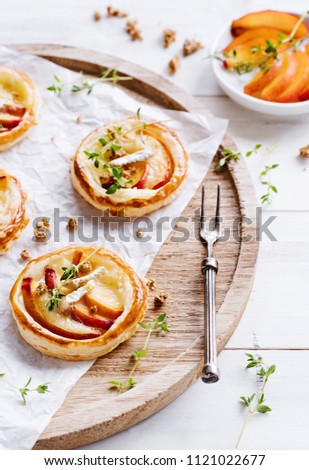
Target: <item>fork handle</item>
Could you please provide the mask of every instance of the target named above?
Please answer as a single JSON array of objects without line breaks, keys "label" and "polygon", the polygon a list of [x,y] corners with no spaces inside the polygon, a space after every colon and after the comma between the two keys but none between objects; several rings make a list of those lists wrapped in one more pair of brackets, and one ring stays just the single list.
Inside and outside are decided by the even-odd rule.
[{"label": "fork handle", "polygon": [[216,287],[216,274],[218,270],[218,263],[216,259],[212,257],[208,257],[202,261],[202,272],[205,276],[204,307],[204,329],[205,347],[204,351],[205,355],[205,364],[203,370],[202,380],[206,383],[214,383],[218,381],[220,377],[220,372],[217,365],[216,334],[216,299],[215,295]]}]

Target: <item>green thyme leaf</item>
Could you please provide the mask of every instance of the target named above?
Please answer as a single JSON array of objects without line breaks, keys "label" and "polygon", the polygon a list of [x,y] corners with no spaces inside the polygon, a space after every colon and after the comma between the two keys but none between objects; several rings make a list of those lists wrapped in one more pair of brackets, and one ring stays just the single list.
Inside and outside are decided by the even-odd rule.
[{"label": "green thyme leaf", "polygon": [[259,405],[256,410],[257,411],[260,413],[264,413],[271,412],[272,410],[269,406],[265,405]]},{"label": "green thyme leaf", "polygon": [[114,380],[107,382],[112,385],[113,388],[117,389],[118,394],[124,393],[137,385],[137,383],[133,377],[136,370],[140,362],[148,353],[148,347],[151,336],[155,330],[160,329],[164,329],[164,331],[169,331],[165,322],[166,314],[164,313],[159,316],[153,323],[149,323],[147,324],[143,322],[138,322],[139,326],[148,331],[144,344],[142,349],[133,351],[132,356],[134,358],[135,362],[125,382],[122,382]]},{"label": "green thyme leaf", "polygon": [[245,368],[249,369],[254,367],[258,370],[256,372],[257,376],[262,377],[263,379],[261,392],[257,397],[256,392],[249,397],[241,396],[240,398],[241,402],[245,405],[248,410],[247,415],[237,441],[236,448],[237,448],[239,444],[247,424],[251,415],[256,412],[261,413],[267,413],[272,411],[270,407],[264,404],[265,400],[265,388],[270,376],[274,374],[276,370],[276,365],[267,366],[261,356],[255,356],[250,353],[246,353],[248,363]]}]

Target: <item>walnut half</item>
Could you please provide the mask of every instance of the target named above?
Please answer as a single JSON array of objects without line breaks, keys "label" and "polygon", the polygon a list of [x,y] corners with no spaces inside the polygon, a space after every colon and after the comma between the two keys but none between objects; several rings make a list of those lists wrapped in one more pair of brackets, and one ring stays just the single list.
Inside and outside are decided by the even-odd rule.
[{"label": "walnut half", "polygon": [[165,29],[163,32],[163,37],[164,47],[167,48],[176,40],[176,31],[175,31],[171,29]]},{"label": "walnut half", "polygon": [[133,41],[138,40],[142,40],[143,38],[141,31],[137,26],[138,21],[136,20],[129,20],[126,25],[126,31],[131,37]]},{"label": "walnut half", "polygon": [[179,55],[175,55],[174,58],[171,59],[168,64],[169,69],[169,73],[170,75],[174,75],[179,68],[180,66],[180,60],[181,60]]},{"label": "walnut half", "polygon": [[107,16],[110,17],[116,17],[120,18],[127,17],[128,15],[128,13],[114,8],[112,6],[108,6],[107,9]]},{"label": "walnut half", "polygon": [[190,55],[194,53],[203,48],[204,48],[204,44],[201,42],[194,40],[190,40],[188,39],[184,42],[183,47],[183,55],[186,56]]},{"label": "walnut half", "polygon": [[25,260],[28,260],[32,258],[32,256],[28,250],[26,249],[24,249],[20,254],[21,258]]},{"label": "walnut half", "polygon": [[303,147],[299,150],[300,156],[307,158],[309,158],[309,145]]},{"label": "walnut half", "polygon": [[161,291],[160,292],[160,293],[154,297],[154,306],[157,307],[161,307],[166,301],[169,295],[167,292]]},{"label": "walnut half", "polygon": [[93,17],[95,21],[100,21],[102,17],[101,13],[97,11],[95,11]]}]

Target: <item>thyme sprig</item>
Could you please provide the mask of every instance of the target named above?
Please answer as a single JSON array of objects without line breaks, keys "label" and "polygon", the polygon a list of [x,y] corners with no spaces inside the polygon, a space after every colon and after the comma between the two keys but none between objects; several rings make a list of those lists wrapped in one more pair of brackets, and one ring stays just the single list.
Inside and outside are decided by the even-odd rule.
[{"label": "thyme sprig", "polygon": [[252,60],[246,61],[242,60],[237,57],[237,49],[234,49],[230,52],[223,51],[217,52],[209,56],[209,57],[225,63],[227,59],[230,65],[229,70],[240,75],[248,73],[257,68],[265,72],[267,72],[280,58],[280,52],[287,50],[292,50],[296,51],[306,37],[296,39],[295,35],[300,25],[309,15],[309,11],[307,11],[302,15],[300,17],[289,35],[283,34],[285,33],[278,34],[278,40],[274,42],[266,38],[264,44],[259,44],[255,45],[250,48],[252,54],[257,56]]},{"label": "thyme sprig", "polygon": [[91,81],[85,77],[81,72],[80,83],[76,84],[73,84],[71,89],[72,93],[76,93],[87,89],[87,95],[91,94],[96,84],[103,82],[111,82],[113,86],[117,85],[121,81],[125,81],[132,80],[132,77],[128,76],[120,76],[116,70],[112,68],[110,68],[101,73],[99,78],[95,81]]},{"label": "thyme sprig", "polygon": [[60,97],[65,86],[65,85],[57,75],[54,75],[54,78],[55,82],[51,86],[47,87],[47,90],[54,92],[56,95],[56,96]]},{"label": "thyme sprig", "polygon": [[[61,281],[60,286],[53,289],[49,289],[45,292],[51,293],[51,297],[49,299],[45,304],[49,311],[53,311],[56,308],[58,308],[60,300],[66,295],[61,292],[62,288],[72,279],[76,278],[78,273],[79,268],[87,261],[96,253],[97,253],[100,248],[97,248],[91,253],[86,258],[76,265],[72,263],[72,266],[68,267],[62,267],[63,272],[60,281]],[[41,292],[44,293],[44,291]]]},{"label": "thyme sprig", "polygon": [[243,404],[248,410],[248,412],[242,427],[236,444],[236,448],[238,448],[240,442],[246,427],[251,416],[256,412],[264,414],[273,411],[269,406],[265,404],[265,389],[270,376],[274,374],[276,370],[276,365],[267,366],[266,364],[261,356],[255,356],[249,353],[246,353],[248,363],[245,369],[253,368],[257,368],[256,375],[262,379],[262,385],[261,392],[257,394],[255,393],[250,396],[241,396],[240,399]]},{"label": "thyme sprig", "polygon": [[148,347],[151,336],[153,332],[160,330],[167,332],[169,331],[166,321],[165,322],[166,314],[164,313],[158,316],[158,318],[154,322],[150,323],[139,322],[138,324],[148,332],[143,346],[141,350],[136,350],[132,353],[132,357],[135,361],[133,366],[126,380],[123,382],[112,380],[108,382],[113,388],[117,390],[118,394],[121,394],[135,387],[137,383],[134,379],[134,374],[143,357],[145,357],[148,353]]},{"label": "thyme sprig", "polygon": [[22,399],[25,406],[27,404],[26,397],[29,393],[31,393],[36,392],[40,394],[44,394],[49,391],[48,387],[48,383],[46,383],[39,385],[35,388],[29,388],[29,386],[32,380],[31,376],[23,387],[19,387],[4,379],[5,373],[0,373],[0,381],[20,393]]},{"label": "thyme sprig", "polygon": [[[229,148],[224,147],[220,149],[219,154],[220,157],[215,169],[220,170],[224,168],[222,167],[225,167],[227,163],[230,159],[234,159],[235,161],[239,161],[240,159],[240,153],[239,151],[235,151]],[[256,144],[253,149],[246,152],[246,157],[250,157],[252,154],[256,154],[258,151],[262,146],[262,144]]]},{"label": "thyme sprig", "polygon": [[[120,76],[115,68],[111,68],[106,70],[100,74],[99,78],[94,81],[89,80],[82,72],[80,75],[80,79],[79,83],[73,83],[71,86],[71,93],[77,93],[87,89],[87,95],[91,94],[96,84],[103,82],[110,82],[113,86],[117,85],[121,81],[126,81],[134,79],[129,76]],[[68,85],[63,83],[60,78],[56,75],[54,75],[54,83],[46,89],[53,92],[57,95],[56,96],[60,97],[64,88]]]},{"label": "thyme sprig", "polygon": [[278,190],[276,186],[272,184],[269,180],[264,178],[273,170],[275,169],[280,165],[278,164],[273,164],[269,166],[267,164],[264,169],[260,174],[261,183],[266,189],[266,193],[265,193],[260,197],[262,204],[266,203],[270,204],[272,201],[273,196],[278,193]]},{"label": "thyme sprig", "polygon": [[49,311],[53,311],[56,308],[58,308],[60,300],[64,297],[64,293],[63,295],[60,291],[60,288],[56,288],[52,289],[48,289],[47,292],[48,292],[52,295],[46,303],[46,307],[47,307]]},{"label": "thyme sprig", "polygon": [[127,181],[123,179],[123,174],[122,170],[119,169],[114,167],[112,169],[109,164],[104,164],[102,169],[108,170],[112,177],[114,182],[106,191],[106,194],[113,194],[118,190],[125,187],[130,184],[133,183],[133,180],[129,180]]},{"label": "thyme sprig", "polygon": [[132,132],[139,132],[142,142],[143,140],[143,131],[148,125],[156,123],[157,121],[147,122],[141,119],[141,108],[137,109],[136,116],[138,123],[124,129],[122,126],[113,126],[106,131],[106,133],[98,140],[102,147],[99,151],[91,152],[84,150],[84,153],[90,161],[91,159],[95,167],[99,168],[101,163],[104,170],[108,171],[112,177],[113,182],[106,192],[108,194],[113,194],[118,190],[125,187],[133,182],[133,180],[125,181],[123,178],[123,174],[122,170],[114,167],[112,169],[108,163],[107,153],[111,152],[112,156],[115,156],[117,152],[122,149],[122,145],[120,143],[121,139],[125,137]]}]

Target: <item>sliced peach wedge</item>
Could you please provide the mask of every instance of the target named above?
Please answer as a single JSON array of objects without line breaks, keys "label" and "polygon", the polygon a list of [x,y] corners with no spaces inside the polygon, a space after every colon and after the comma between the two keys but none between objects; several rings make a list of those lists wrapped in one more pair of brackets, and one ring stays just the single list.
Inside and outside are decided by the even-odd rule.
[{"label": "sliced peach wedge", "polygon": [[278,44],[280,40],[281,31],[271,28],[256,28],[245,32],[232,40],[230,44],[223,50],[223,53],[226,58],[225,62],[225,66],[229,68],[243,62],[249,62],[254,64],[265,58],[264,52],[268,45],[268,41],[276,45],[278,51],[282,51],[289,47],[285,44]]},{"label": "sliced peach wedge", "polygon": [[[277,29],[286,34],[291,34],[299,19],[297,15],[279,11],[269,10],[265,10],[263,11],[253,12],[233,21],[231,27],[232,36],[238,36],[246,31],[257,28],[265,27]],[[297,29],[294,36],[296,39],[304,37],[307,33],[307,29],[304,23],[302,22]]]},{"label": "sliced peach wedge", "polygon": [[[44,304],[37,296],[35,290],[35,283],[33,279],[28,277],[23,279],[21,287],[22,298],[26,309],[29,315],[39,324],[53,333],[67,338],[83,340],[99,337],[103,334],[103,331],[97,328],[92,328],[72,319],[68,316],[58,314],[57,311],[48,311]],[[40,305],[36,305],[39,301]]]},{"label": "sliced peach wedge", "polygon": [[293,77],[284,89],[276,98],[276,102],[283,102],[290,103],[299,101],[301,95],[305,87],[308,83],[309,71],[309,56],[304,52],[299,50],[291,53],[290,56],[296,59],[297,63],[297,67]]},{"label": "sliced peach wedge", "polygon": [[10,130],[16,127],[20,124],[21,120],[21,117],[15,116],[8,114],[0,113],[0,124],[5,128]]},{"label": "sliced peach wedge", "polygon": [[144,176],[143,177],[136,186],[136,188],[141,189],[146,189],[144,188],[153,189],[158,189],[164,186],[169,180],[171,176],[173,170],[171,159],[168,153],[164,151],[161,155],[161,153],[156,154],[148,160]]},{"label": "sliced peach wedge", "polygon": [[91,312],[88,308],[81,304],[77,304],[71,307],[71,313],[72,317],[83,323],[85,325],[96,328],[99,328],[106,331],[113,325],[114,321],[109,319],[104,318],[100,315],[95,313],[91,313]]},{"label": "sliced peach wedge", "polygon": [[298,68],[298,60],[295,54],[284,52],[282,55],[282,65],[280,68],[279,72],[274,79],[263,88],[259,96],[263,100],[276,102],[279,95],[284,92],[293,80]]},{"label": "sliced peach wedge", "polygon": [[252,40],[259,40],[267,38],[267,39],[271,39],[271,38],[279,40],[282,33],[280,29],[269,28],[265,27],[258,27],[260,28],[249,29],[233,39],[224,49],[225,52],[230,52],[239,46],[244,45]]},{"label": "sliced peach wedge", "polygon": [[252,79],[248,84],[244,86],[244,92],[249,95],[255,97],[259,98],[262,90],[277,77],[282,67],[282,58],[277,62],[273,62],[275,63],[270,64],[270,68],[266,71],[260,70]]},{"label": "sliced peach wedge", "polygon": [[[306,82],[305,86],[301,92],[299,96],[299,100],[302,101],[309,100],[309,73],[307,73]],[[308,58],[309,58],[309,45],[308,43],[305,47],[305,51]]]},{"label": "sliced peach wedge", "polygon": [[84,300],[85,304],[89,307],[97,307],[97,314],[102,316],[108,319],[114,320],[118,318],[122,313],[124,309],[123,303],[118,292],[111,288],[107,285],[98,285],[85,295]]}]

